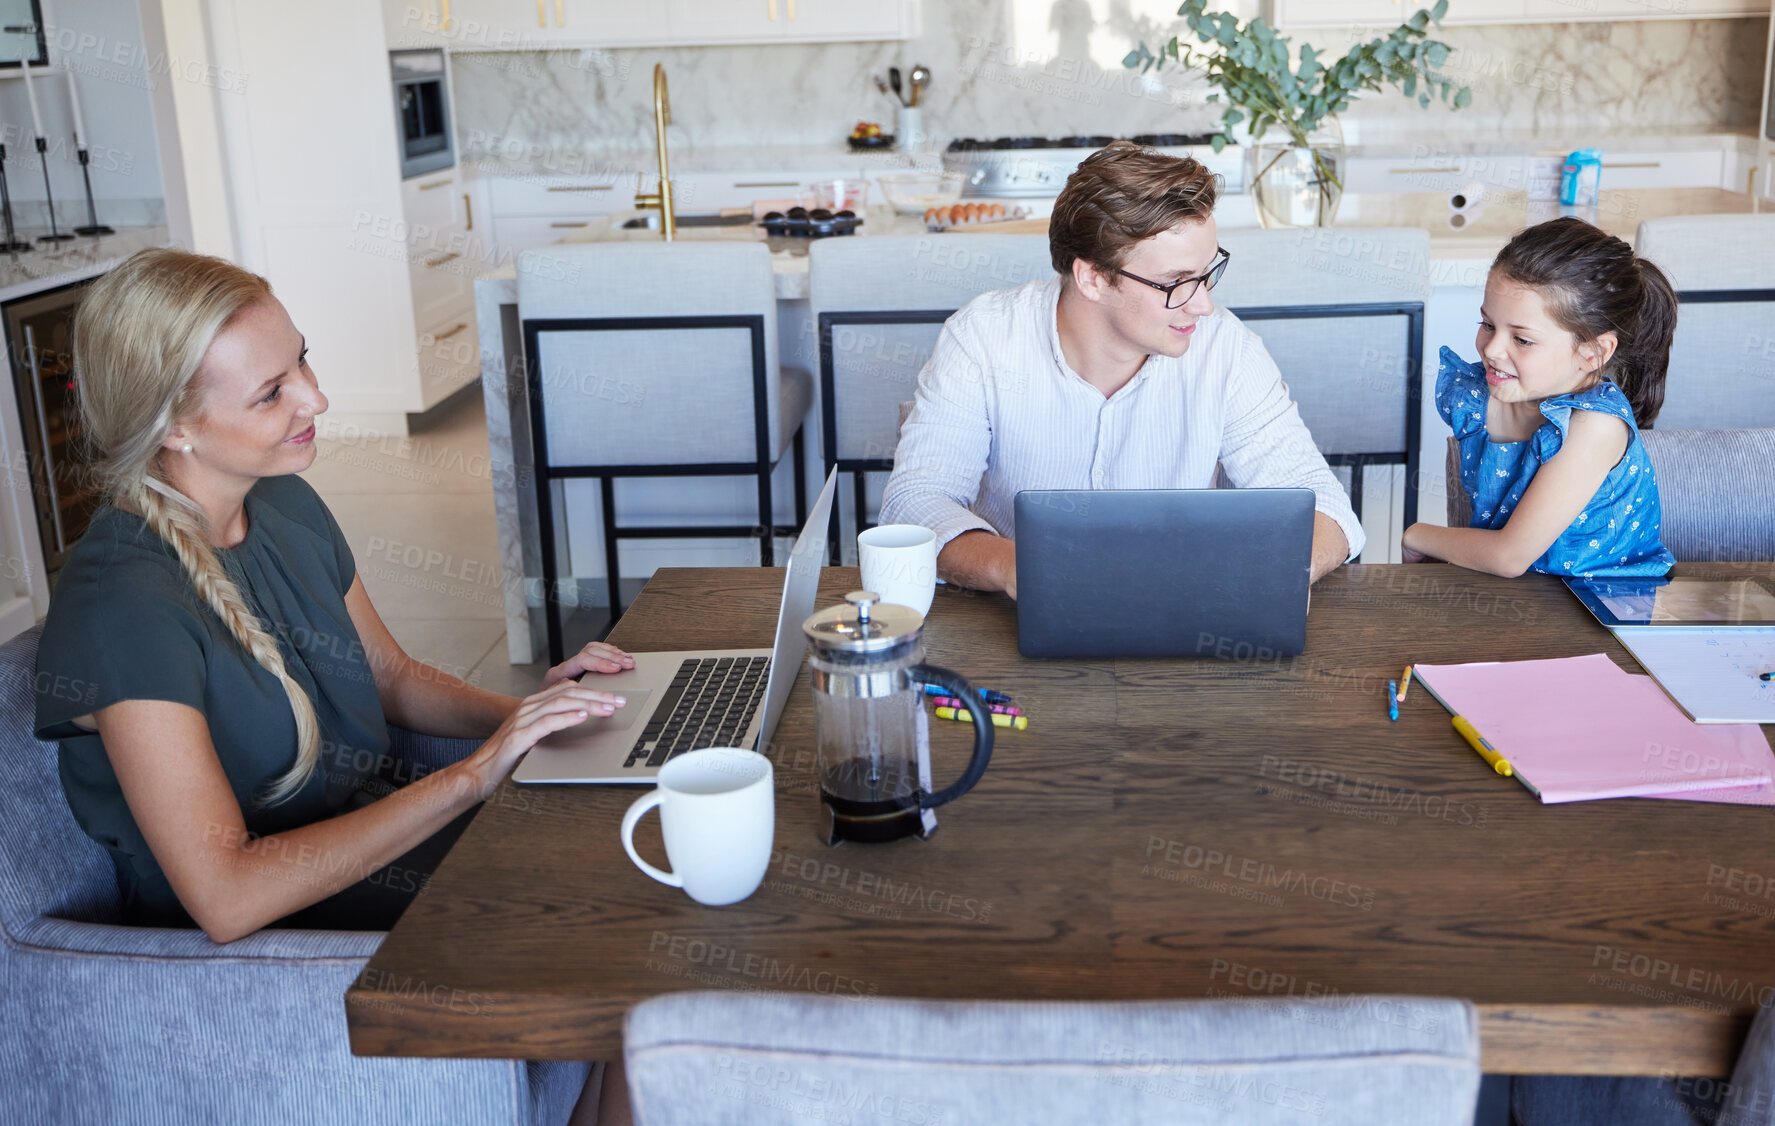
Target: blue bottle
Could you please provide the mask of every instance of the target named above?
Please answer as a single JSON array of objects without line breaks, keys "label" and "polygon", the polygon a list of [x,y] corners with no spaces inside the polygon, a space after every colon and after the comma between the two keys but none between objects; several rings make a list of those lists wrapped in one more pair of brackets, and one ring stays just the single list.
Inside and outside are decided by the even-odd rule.
[{"label": "blue bottle", "polygon": [[1595,206],[1599,200],[1602,157],[1599,149],[1581,149],[1569,154],[1563,166],[1559,201],[1562,205]]}]

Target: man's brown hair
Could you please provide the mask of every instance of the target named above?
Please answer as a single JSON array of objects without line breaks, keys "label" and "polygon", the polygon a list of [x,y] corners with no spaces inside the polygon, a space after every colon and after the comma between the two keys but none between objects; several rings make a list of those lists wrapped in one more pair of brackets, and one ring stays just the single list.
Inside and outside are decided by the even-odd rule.
[{"label": "man's brown hair", "polygon": [[1070,281],[1074,260],[1082,259],[1109,274],[1122,267],[1134,245],[1184,221],[1202,222],[1210,218],[1218,191],[1218,177],[1195,159],[1167,156],[1127,141],[1117,141],[1087,157],[1070,176],[1054,206],[1049,226],[1052,265],[1062,278]]}]

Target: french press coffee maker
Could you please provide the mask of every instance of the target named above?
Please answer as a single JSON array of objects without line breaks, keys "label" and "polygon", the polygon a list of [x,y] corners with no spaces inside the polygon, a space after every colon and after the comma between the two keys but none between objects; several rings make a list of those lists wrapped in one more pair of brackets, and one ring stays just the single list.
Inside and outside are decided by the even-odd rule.
[{"label": "french press coffee maker", "polygon": [[[882,603],[873,591],[847,593],[846,604],[815,613],[802,626],[811,643],[810,658],[822,803],[829,816],[828,844],[846,840],[881,842],[925,832],[922,812],[953,801],[969,791],[983,774],[990,760],[994,730],[989,713],[970,684],[954,672],[923,663],[922,615],[908,607]],[[975,745],[970,762],[958,781],[932,794],[921,785],[919,741],[922,684],[935,684],[965,703],[973,719]]]}]

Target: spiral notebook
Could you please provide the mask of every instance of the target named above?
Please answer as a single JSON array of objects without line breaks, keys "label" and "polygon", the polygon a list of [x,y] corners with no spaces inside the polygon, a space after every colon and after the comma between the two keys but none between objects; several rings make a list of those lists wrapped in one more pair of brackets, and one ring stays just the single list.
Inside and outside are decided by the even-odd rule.
[{"label": "spiral notebook", "polygon": [[1414,675],[1453,714],[1464,716],[1513,767],[1516,777],[1546,804],[1632,796],[1690,797],[1699,791],[1718,792],[1716,800],[1761,802],[1750,796],[1771,786],[1769,743],[1755,724],[1696,724],[1650,678],[1627,673],[1601,653],[1569,658],[1448,665],[1415,665]]}]

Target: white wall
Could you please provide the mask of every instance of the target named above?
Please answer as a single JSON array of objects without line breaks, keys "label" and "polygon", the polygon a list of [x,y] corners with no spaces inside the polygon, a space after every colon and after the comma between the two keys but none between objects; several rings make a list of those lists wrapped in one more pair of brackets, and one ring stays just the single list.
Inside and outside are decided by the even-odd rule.
[{"label": "white wall", "polygon": [[[136,4],[125,0],[43,0],[51,73],[33,67],[33,81],[48,145],[48,162],[59,222],[69,226],[85,223],[85,196],[73,141],[69,92],[60,68],[65,61],[75,71],[85,121],[93,191],[99,202],[99,220],[117,227],[157,224],[165,221],[163,178],[157,144],[151,84],[189,80],[179,60],[148,47]],[[34,131],[23,81],[17,68],[0,69],[0,142],[6,146],[8,184],[21,222],[37,226],[47,222],[42,166],[35,151]]]}]

